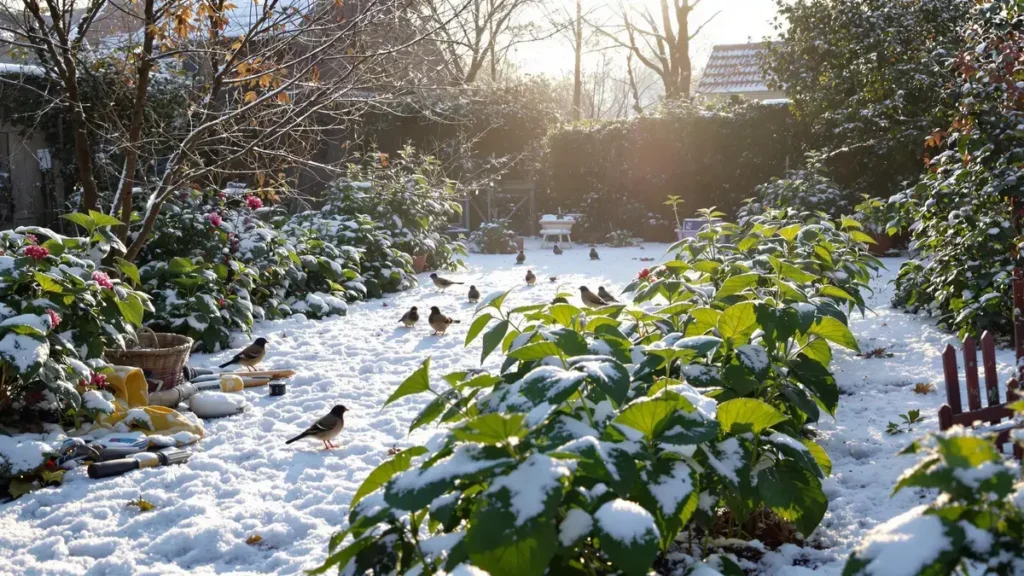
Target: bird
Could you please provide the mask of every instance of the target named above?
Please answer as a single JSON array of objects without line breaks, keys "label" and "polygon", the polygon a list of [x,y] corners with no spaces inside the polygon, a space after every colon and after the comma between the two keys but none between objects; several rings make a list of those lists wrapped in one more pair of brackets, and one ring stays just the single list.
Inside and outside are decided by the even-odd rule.
[{"label": "bird", "polygon": [[585,305],[592,308],[596,308],[605,306],[608,304],[603,300],[592,292],[585,286],[580,286],[581,298]]},{"label": "bird", "polygon": [[475,285],[471,285],[469,289],[468,296],[468,301],[471,303],[475,303],[479,301],[481,295]]},{"label": "bird", "polygon": [[526,258],[524,250],[520,250],[516,258],[516,263],[517,265],[521,265],[525,263]]},{"label": "bird", "polygon": [[414,306],[402,316],[399,322],[405,325],[405,327],[410,328],[414,327],[418,321],[419,317],[417,307]]},{"label": "bird", "polygon": [[265,356],[268,342],[265,338],[259,337],[252,344],[248,346],[225,363],[220,365],[219,368],[225,368],[233,364],[239,364],[251,370],[253,366],[259,364]]},{"label": "bird", "polygon": [[590,260],[600,260],[598,253],[595,247],[591,247],[590,250],[589,254]]},{"label": "bird", "polygon": [[462,282],[458,282],[447,279],[439,276],[435,273],[431,273],[430,277],[436,287],[443,291],[452,286],[458,284],[458,285],[465,284]]},{"label": "bird", "polygon": [[432,306],[428,320],[430,325],[434,330],[434,335],[443,335],[451,324],[456,323],[460,323],[460,321],[453,319],[442,314],[437,306]]},{"label": "bird", "polygon": [[335,405],[328,414],[319,419],[303,432],[296,436],[286,441],[286,444],[290,444],[298,440],[311,437],[323,441],[325,449],[338,447],[330,441],[334,438],[341,432],[344,426],[344,415],[347,409],[344,405]]},{"label": "bird", "polygon": [[535,284],[536,282],[536,277],[532,270],[528,270],[527,274],[526,274],[525,278],[527,285],[531,286]]},{"label": "bird", "polygon": [[617,299],[612,296],[609,292],[608,293],[602,285],[598,291],[598,296],[603,300],[608,303],[618,303]]},{"label": "bird", "polygon": [[553,253],[556,255],[562,255],[564,251],[559,247],[557,243],[556,243],[553,248]]}]

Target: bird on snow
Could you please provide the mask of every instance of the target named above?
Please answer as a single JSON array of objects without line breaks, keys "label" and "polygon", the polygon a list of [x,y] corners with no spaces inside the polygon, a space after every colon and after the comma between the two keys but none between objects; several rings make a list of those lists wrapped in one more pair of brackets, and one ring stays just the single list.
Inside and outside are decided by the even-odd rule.
[{"label": "bird on snow", "polygon": [[595,247],[591,247],[590,250],[589,254],[590,260],[600,260],[598,253]]},{"label": "bird on snow", "polygon": [[609,292],[607,292],[603,286],[600,286],[598,292],[598,296],[603,300],[608,303],[618,303],[617,299],[612,296]]},{"label": "bird on snow", "polygon": [[532,270],[528,270],[527,274],[526,274],[525,278],[527,285],[532,286],[536,283],[536,277]]},{"label": "bird on snow", "polygon": [[520,250],[516,258],[516,263],[517,265],[521,265],[525,263],[526,258],[524,250]]},{"label": "bird on snow", "polygon": [[430,276],[435,286],[442,291],[445,290],[453,285],[458,285],[465,284],[462,282],[458,282],[447,279],[439,276],[435,273],[432,273]]},{"label": "bird on snow", "polygon": [[453,319],[442,314],[437,306],[432,306],[428,320],[431,327],[434,331],[434,335],[444,335],[449,326],[454,323],[460,323],[460,321]]},{"label": "bird on snow", "polygon": [[563,254],[563,250],[559,247],[557,243],[556,243],[553,248],[553,253],[556,255],[561,255]]},{"label": "bird on snow", "polygon": [[589,290],[589,288],[585,286],[580,286],[581,298],[585,305],[592,308],[598,308],[608,305],[605,301]]},{"label": "bird on snow", "polygon": [[314,438],[323,442],[325,449],[338,447],[330,441],[334,438],[341,432],[344,426],[344,413],[348,410],[342,405],[335,405],[329,413],[319,419],[307,429],[298,435],[286,441],[286,444],[290,444],[298,440],[305,438]]},{"label": "bird on snow", "polygon": [[219,368],[225,368],[233,364],[239,364],[251,370],[252,367],[260,363],[266,354],[266,346],[269,342],[264,338],[260,337],[225,363],[220,365]]},{"label": "bird on snow", "polygon": [[468,296],[468,301],[471,303],[477,303],[481,296],[478,290],[475,285],[471,285],[469,289]]},{"label": "bird on snow", "polygon": [[411,328],[415,326],[419,319],[417,307],[414,306],[402,316],[399,322],[403,324],[406,328]]}]

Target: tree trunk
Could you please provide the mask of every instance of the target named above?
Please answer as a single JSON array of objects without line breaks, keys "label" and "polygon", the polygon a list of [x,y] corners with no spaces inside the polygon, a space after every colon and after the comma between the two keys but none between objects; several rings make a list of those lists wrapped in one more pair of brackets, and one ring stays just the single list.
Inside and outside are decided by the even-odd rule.
[{"label": "tree trunk", "polygon": [[577,121],[581,120],[582,92],[582,82],[581,59],[583,39],[582,28],[582,15],[581,0],[576,0],[575,45],[575,58],[572,120]]},{"label": "tree trunk", "polygon": [[98,209],[98,190],[93,173],[93,165],[90,147],[90,142],[85,115],[77,82],[77,70],[72,59],[66,56],[67,77],[65,81],[68,92],[67,96],[70,104],[70,119],[72,125],[75,149],[75,157],[79,179],[83,192],[81,207],[82,212]]}]

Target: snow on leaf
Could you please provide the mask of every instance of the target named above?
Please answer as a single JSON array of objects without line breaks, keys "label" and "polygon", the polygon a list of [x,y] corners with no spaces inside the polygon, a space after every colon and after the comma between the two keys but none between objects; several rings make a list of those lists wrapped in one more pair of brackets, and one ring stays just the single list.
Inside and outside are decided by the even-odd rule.
[{"label": "snow on leaf", "polygon": [[509,473],[494,479],[485,494],[493,494],[505,489],[509,493],[512,510],[516,516],[516,525],[520,526],[529,520],[543,513],[547,507],[546,504],[554,494],[562,489],[562,479],[569,477],[576,466],[576,462],[556,460],[542,454],[535,453]]},{"label": "snow on leaf", "polygon": [[567,547],[571,546],[591,532],[593,525],[593,519],[588,513],[581,509],[577,508],[572,508],[567,513],[565,518],[559,526],[559,540],[563,547]]}]

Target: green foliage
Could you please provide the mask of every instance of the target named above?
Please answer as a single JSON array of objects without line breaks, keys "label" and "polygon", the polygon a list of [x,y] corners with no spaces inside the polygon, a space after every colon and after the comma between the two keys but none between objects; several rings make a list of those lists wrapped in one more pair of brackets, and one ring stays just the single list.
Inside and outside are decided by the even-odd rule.
[{"label": "green foliage", "polygon": [[887,0],[777,0],[778,14],[776,25],[781,41],[768,46],[764,66],[771,86],[785,91],[797,118],[814,134],[809,147],[827,152],[831,175],[845,189],[887,198],[896,188],[919,176],[925,138],[942,121],[940,106],[949,76],[940,64],[965,46],[962,24],[972,3],[968,0],[932,0],[903,2]]},{"label": "green foliage", "polygon": [[518,236],[513,230],[508,227],[508,222],[500,221],[481,224],[479,228],[471,233],[468,240],[468,245],[473,252],[487,254],[513,254],[517,252],[517,245],[516,240]]},{"label": "green foliage", "polygon": [[824,213],[834,217],[849,213],[850,204],[847,199],[847,194],[829,178],[824,168],[819,165],[811,165],[805,170],[788,171],[782,178],[773,178],[770,182],[760,185],[754,189],[755,197],[747,200],[737,214],[740,223],[753,216],[762,214],[769,210],[790,209],[797,213]]},{"label": "green foliage", "polygon": [[939,494],[932,502],[895,518],[871,532],[848,559],[843,575],[848,576],[875,574],[884,571],[880,558],[888,554],[901,554],[903,550],[917,550],[917,562],[908,575],[951,574],[955,572],[1007,575],[1019,573],[1024,552],[1024,482],[1020,481],[1019,466],[1006,461],[996,448],[991,435],[957,427],[942,433],[934,433],[908,447],[903,453],[919,455],[919,463],[902,473],[893,493],[908,489],[938,490]]},{"label": "green foliage", "polygon": [[890,421],[887,426],[886,431],[887,434],[894,435],[912,431],[912,426],[923,421],[924,419],[920,414],[920,410],[911,410],[906,413],[898,415],[902,421],[898,423]]},{"label": "green foliage", "polygon": [[606,240],[606,244],[612,247],[632,247],[640,245],[642,241],[641,239],[635,237],[633,233],[627,230],[616,230],[607,235]]},{"label": "green foliage", "polygon": [[646,574],[684,528],[715,535],[717,514],[728,507],[736,522],[731,536],[756,536],[755,514],[774,514],[808,536],[826,513],[827,501],[820,482],[830,471],[828,456],[804,432],[825,411],[834,412],[839,394],[829,368],[832,342],[857,349],[846,325],[847,313],[863,305],[862,290],[876,263],[847,228],[821,219],[806,223],[781,219],[774,213],[753,218],[746,226],[717,225],[672,248],[677,258],[628,286],[638,307],[618,305],[585,311],[566,303],[508,309],[502,296],[481,304],[466,345],[483,340],[482,361],[495,352],[504,357],[498,374],[460,372],[444,376],[445,385],[431,384],[428,359],[388,400],[424,394],[432,396],[411,428],[433,423],[448,427],[436,450],[410,460],[397,457],[375,469],[358,492],[362,497],[350,510],[348,528],[332,537],[328,559],[316,572],[332,570],[430,573],[468,563],[494,574],[605,573]]},{"label": "green foliage", "polygon": [[92,409],[82,403],[83,384],[92,381],[94,372],[104,366],[101,358],[105,348],[122,348],[141,322],[144,312],[153,310],[149,298],[127,283],[110,277],[118,274],[97,264],[113,249],[124,249],[109,227],[112,219],[99,213],[77,214],[72,217],[86,232],[84,237],[67,237],[43,228],[22,228],[0,232],[0,284],[3,288],[0,304],[0,424],[14,428],[39,425],[39,421],[73,423]]},{"label": "green foliage", "polygon": [[1020,225],[1009,204],[1024,198],[1024,179],[1019,178],[1019,167],[1024,160],[1024,112],[1019,105],[1015,76],[1007,75],[1006,66],[1024,46],[1018,27],[1023,13],[1020,5],[1012,2],[980,5],[961,29],[975,46],[967,49],[942,70],[954,79],[946,92],[951,123],[946,131],[938,131],[928,140],[935,149],[929,172],[918,185],[890,200],[897,214],[897,226],[911,229],[912,258],[901,269],[897,278],[894,304],[915,312],[924,312],[937,316],[939,325],[965,335],[977,335],[986,330],[1005,337],[1012,334],[1011,278],[1014,266],[1022,265],[1018,243]]}]

